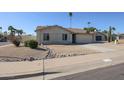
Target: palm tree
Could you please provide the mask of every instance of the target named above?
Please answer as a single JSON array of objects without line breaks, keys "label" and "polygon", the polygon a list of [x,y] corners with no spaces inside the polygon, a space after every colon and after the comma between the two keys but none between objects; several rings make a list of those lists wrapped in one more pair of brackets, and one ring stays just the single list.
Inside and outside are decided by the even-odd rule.
[{"label": "palm tree", "polygon": [[23,34],[23,30],[22,29],[20,30],[16,29],[12,26],[9,26],[8,29],[10,31],[10,35],[14,35],[14,37],[17,32],[18,36]]},{"label": "palm tree", "polygon": [[17,37],[20,42],[22,39],[21,35],[23,34],[23,30],[21,29],[22,30],[17,30],[16,28],[16,33],[19,35]]},{"label": "palm tree", "polygon": [[16,32],[18,35],[18,36],[23,34],[23,30],[22,29],[20,30],[16,30]]},{"label": "palm tree", "polygon": [[89,29],[91,22],[87,22],[88,26]]},{"label": "palm tree", "polygon": [[2,27],[0,27],[0,32],[2,32]]},{"label": "palm tree", "polygon": [[8,29],[10,31],[10,35],[15,35],[16,31],[15,33],[15,28],[13,26],[9,26]]},{"label": "palm tree", "polygon": [[108,42],[111,42],[113,37],[112,36],[112,32],[116,30],[116,28],[115,27],[111,27],[110,25],[108,33]]},{"label": "palm tree", "polygon": [[93,27],[87,27],[89,28],[85,27],[84,30],[88,31],[86,32],[88,33],[97,31],[97,29]]},{"label": "palm tree", "polygon": [[108,32],[109,31],[105,30],[101,32],[107,34]]},{"label": "palm tree", "polygon": [[0,33],[2,36],[2,27],[0,27]]},{"label": "palm tree", "polygon": [[21,36],[23,34],[23,30],[21,28],[20,33]]},{"label": "palm tree", "polygon": [[72,19],[73,13],[71,12],[69,12],[70,22],[70,29],[72,26]]}]

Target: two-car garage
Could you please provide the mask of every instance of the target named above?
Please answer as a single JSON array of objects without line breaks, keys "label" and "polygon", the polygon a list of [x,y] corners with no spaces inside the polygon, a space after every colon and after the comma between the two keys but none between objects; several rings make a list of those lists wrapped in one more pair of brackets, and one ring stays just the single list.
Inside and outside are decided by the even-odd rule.
[{"label": "two-car garage", "polygon": [[104,33],[97,32],[95,36],[95,40],[98,41],[106,41],[106,35],[102,34]]},{"label": "two-car garage", "polygon": [[96,41],[102,41],[102,36],[96,36]]}]

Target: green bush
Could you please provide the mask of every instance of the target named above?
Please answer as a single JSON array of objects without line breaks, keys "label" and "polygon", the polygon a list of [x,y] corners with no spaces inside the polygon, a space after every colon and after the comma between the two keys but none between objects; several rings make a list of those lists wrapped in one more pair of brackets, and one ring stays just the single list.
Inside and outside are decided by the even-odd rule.
[{"label": "green bush", "polygon": [[29,42],[31,41],[28,40],[26,41],[24,41],[24,45],[25,47],[29,47]]},{"label": "green bush", "polygon": [[20,43],[20,41],[16,39],[11,42],[17,47],[19,47]]},{"label": "green bush", "polygon": [[33,49],[36,49],[38,46],[38,42],[35,40],[30,40],[29,43],[29,47]]}]

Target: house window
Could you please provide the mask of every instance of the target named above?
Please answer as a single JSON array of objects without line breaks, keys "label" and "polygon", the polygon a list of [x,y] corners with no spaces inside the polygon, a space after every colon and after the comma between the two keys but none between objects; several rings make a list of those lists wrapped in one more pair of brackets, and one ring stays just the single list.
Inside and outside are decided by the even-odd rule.
[{"label": "house window", "polygon": [[62,40],[67,40],[67,34],[62,34]]},{"label": "house window", "polygon": [[44,33],[43,36],[44,41],[48,41],[49,39],[49,33]]}]

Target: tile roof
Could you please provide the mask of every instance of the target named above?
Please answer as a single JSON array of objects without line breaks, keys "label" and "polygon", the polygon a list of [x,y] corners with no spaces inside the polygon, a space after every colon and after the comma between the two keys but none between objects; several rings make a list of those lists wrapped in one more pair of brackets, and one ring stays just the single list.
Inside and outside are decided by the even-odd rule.
[{"label": "tile roof", "polygon": [[[51,28],[54,27],[58,27],[66,30],[72,33],[79,34],[87,34],[87,33],[87,31],[82,29],[76,28],[65,28],[61,26],[55,25],[53,26],[37,26],[36,31],[40,30],[41,31],[45,29]],[[89,33],[88,34],[93,34],[95,32],[91,32]]]},{"label": "tile roof", "polygon": [[[76,28],[66,28],[69,30],[73,33],[78,34],[86,34],[87,32],[87,31],[82,29]],[[91,34],[95,32],[93,32],[88,33]]]},{"label": "tile roof", "polygon": [[41,30],[45,28],[47,26],[38,26],[37,25],[36,30]]}]

